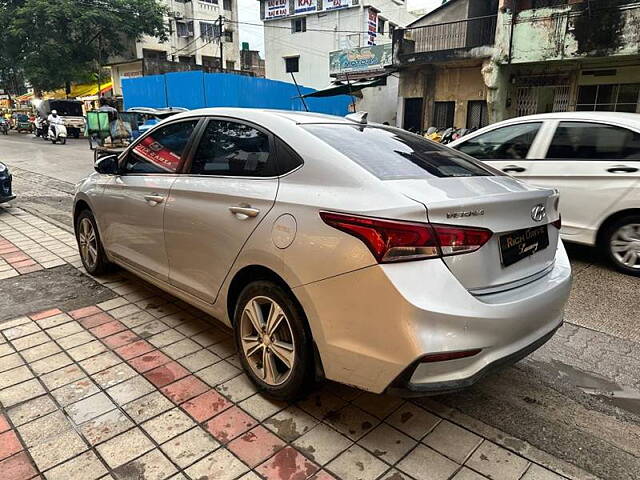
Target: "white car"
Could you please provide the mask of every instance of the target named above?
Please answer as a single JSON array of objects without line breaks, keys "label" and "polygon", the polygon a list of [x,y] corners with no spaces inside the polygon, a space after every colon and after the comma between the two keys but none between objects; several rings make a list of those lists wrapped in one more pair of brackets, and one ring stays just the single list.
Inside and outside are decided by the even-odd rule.
[{"label": "white car", "polygon": [[241,362],[250,378],[273,396],[292,399],[302,394],[317,375],[374,392],[398,391],[415,395],[454,390],[471,385],[488,372],[518,360],[543,344],[560,327],[571,284],[571,270],[559,233],[558,194],[553,190],[530,186],[455,151],[399,129],[366,123],[363,117],[347,119],[317,114],[229,108],[214,108],[181,113],[156,125],[118,156],[105,156],[96,163],[96,171],[77,186],[73,215],[82,261],[89,274],[103,273],[111,261],[233,326]]},{"label": "white car", "polygon": [[565,112],[521,117],[494,124],[455,141],[449,145],[515,177],[526,180],[535,185],[558,189],[560,193],[562,221],[561,235],[564,240],[599,247],[618,270],[628,274],[640,276],[640,114],[612,112]]}]

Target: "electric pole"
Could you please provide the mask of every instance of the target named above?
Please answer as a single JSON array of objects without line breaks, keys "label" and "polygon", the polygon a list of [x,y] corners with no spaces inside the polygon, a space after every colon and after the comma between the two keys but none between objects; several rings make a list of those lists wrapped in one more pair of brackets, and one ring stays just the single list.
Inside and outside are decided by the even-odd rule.
[{"label": "electric pole", "polygon": [[223,51],[224,47],[223,38],[223,32],[224,18],[221,14],[219,17],[219,36],[220,56],[219,54],[220,62],[220,72],[223,72],[224,64],[224,55]]}]

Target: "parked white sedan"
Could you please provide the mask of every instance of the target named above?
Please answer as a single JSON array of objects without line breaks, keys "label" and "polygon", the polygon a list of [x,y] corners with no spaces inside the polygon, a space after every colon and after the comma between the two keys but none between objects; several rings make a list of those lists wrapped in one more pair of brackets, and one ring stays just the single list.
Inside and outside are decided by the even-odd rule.
[{"label": "parked white sedan", "polygon": [[640,115],[631,113],[595,112],[566,112],[520,117],[491,125],[451,143],[451,146],[509,174],[540,186],[556,188],[560,191],[562,222],[561,236],[564,240],[599,247],[618,270],[628,274],[640,276]]}]

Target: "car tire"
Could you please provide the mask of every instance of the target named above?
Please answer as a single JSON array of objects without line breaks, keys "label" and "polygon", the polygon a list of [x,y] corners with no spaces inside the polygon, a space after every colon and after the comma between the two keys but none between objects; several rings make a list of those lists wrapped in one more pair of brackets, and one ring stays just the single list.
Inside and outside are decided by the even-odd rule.
[{"label": "car tire", "polygon": [[[288,290],[271,281],[260,280],[248,284],[239,295],[234,312],[234,333],[240,359],[247,374],[258,388],[274,398],[290,401],[301,398],[311,389],[315,381],[313,347],[312,338],[304,312]],[[269,318],[276,320],[270,324]],[[282,315],[270,315],[274,312]],[[269,333],[268,328],[274,328]],[[257,331],[259,325],[261,330]]]},{"label": "car tire", "polygon": [[66,137],[62,137],[60,141],[61,144],[64,145],[66,144]]},{"label": "car tire", "polygon": [[98,276],[107,273],[111,270],[112,265],[108,260],[104,251],[95,219],[91,211],[85,208],[78,216],[75,225],[75,231],[81,260],[86,271],[91,275]]},{"label": "car tire", "polygon": [[632,214],[621,218],[608,225],[601,236],[601,248],[609,261],[618,271],[629,275],[640,276],[640,215]]}]

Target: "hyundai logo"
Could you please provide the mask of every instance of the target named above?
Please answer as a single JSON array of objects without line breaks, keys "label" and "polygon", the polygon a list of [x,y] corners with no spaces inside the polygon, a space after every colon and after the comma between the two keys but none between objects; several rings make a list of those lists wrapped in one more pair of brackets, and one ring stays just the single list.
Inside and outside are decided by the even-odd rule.
[{"label": "hyundai logo", "polygon": [[546,217],[547,215],[545,206],[541,204],[537,204],[539,205],[534,206],[531,211],[531,217],[534,221],[539,222],[543,221]]}]

